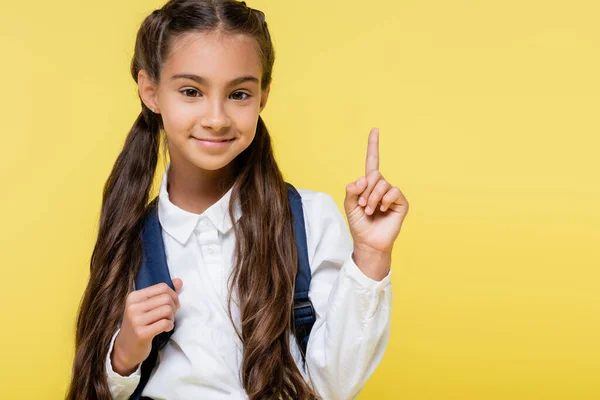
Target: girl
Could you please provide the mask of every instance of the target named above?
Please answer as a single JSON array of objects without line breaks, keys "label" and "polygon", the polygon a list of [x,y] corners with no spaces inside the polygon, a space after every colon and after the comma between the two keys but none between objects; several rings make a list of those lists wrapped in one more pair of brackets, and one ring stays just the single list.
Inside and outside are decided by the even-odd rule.
[{"label": "girl", "polygon": [[[297,256],[286,184],[275,161],[267,128],[260,115],[269,96],[275,54],[263,13],[235,0],[172,0],[144,20],[138,33],[130,72],[138,85],[142,110],[132,128],[104,188],[98,236],[91,260],[90,279],[83,298],[77,323],[76,352],[68,399],[126,399],[132,395],[156,399],[238,399],[305,398],[346,399],[355,397],[382,359],[390,331],[391,290],[390,273],[392,247],[409,207],[400,190],[387,182],[378,170],[378,130],[373,128],[369,136],[365,175],[347,186],[344,206],[351,232],[330,195],[300,188],[312,277],[309,293],[316,315],[305,355],[300,352],[291,324]],[[136,290],[134,282],[143,255],[140,233],[145,219],[163,131],[169,158],[160,187],[157,209],[172,285],[160,284]],[[140,371],[158,334],[173,331],[145,384],[140,386]]]}]

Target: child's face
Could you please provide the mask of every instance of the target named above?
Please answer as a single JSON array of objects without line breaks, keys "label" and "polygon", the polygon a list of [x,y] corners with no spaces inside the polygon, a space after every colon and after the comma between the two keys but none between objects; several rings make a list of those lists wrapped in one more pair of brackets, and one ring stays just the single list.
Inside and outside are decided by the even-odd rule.
[{"label": "child's face", "polygon": [[[191,164],[205,170],[217,170],[226,166],[238,155],[249,146],[254,138],[259,115],[266,103],[269,87],[264,92],[260,89],[262,68],[254,39],[244,35],[225,35],[211,32],[189,34],[177,40],[161,72],[160,84],[153,93],[147,96],[145,102],[150,108],[154,107],[162,116],[172,162]],[[205,82],[198,82],[190,78],[172,78],[179,74],[196,75],[203,78]],[[258,81],[248,80],[241,83],[230,84],[235,78],[253,76]],[[207,143],[197,139],[206,139],[210,141],[232,140],[226,143]]]}]

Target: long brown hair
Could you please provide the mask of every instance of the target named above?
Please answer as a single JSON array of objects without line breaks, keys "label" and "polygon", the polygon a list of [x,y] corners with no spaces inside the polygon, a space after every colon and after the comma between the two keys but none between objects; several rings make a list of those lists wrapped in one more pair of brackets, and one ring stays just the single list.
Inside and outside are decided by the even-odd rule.
[{"label": "long brown hair", "polygon": [[[236,288],[239,299],[241,330],[238,334],[243,344],[242,380],[244,388],[251,399],[291,398],[313,398],[318,396],[304,380],[290,352],[289,336],[292,331],[292,313],[294,284],[297,268],[297,256],[286,185],[273,154],[270,137],[264,121],[259,117],[254,140],[233,162],[236,170],[229,210],[232,219],[236,201],[241,205],[242,215],[237,224],[233,224],[236,239],[235,263],[229,283],[229,316],[231,320],[231,293]],[[161,138],[164,127],[160,115],[152,112],[141,102],[142,110],[133,125],[104,187],[98,234],[90,263],[90,278],[81,302],[76,331],[76,350],[68,399],[110,399],[105,372],[105,362],[110,342],[124,311],[125,301],[141,262],[141,228],[148,209],[150,191],[157,167]],[[263,13],[235,0],[172,0],[145,18],[138,32],[131,67],[131,74],[136,83],[139,71],[143,68],[154,82],[159,82],[160,72],[176,38],[185,33],[218,30],[228,33],[244,33],[255,39],[262,66],[262,90],[271,82],[275,53]]]}]

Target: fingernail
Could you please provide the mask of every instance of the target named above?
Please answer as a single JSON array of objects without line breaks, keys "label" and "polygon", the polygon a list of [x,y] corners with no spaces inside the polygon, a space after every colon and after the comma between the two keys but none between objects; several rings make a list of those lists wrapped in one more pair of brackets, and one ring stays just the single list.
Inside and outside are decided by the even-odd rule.
[{"label": "fingernail", "polygon": [[362,185],[364,182],[364,177],[362,177],[358,179],[356,183],[358,184],[356,185],[362,186]]},{"label": "fingernail", "polygon": [[370,206],[367,206],[365,210],[367,214],[371,214],[372,212],[372,210]]},{"label": "fingernail", "polygon": [[386,210],[385,209],[383,205],[380,207],[380,209],[382,212]]},{"label": "fingernail", "polygon": [[360,206],[364,206],[366,205],[366,201],[364,197],[360,197],[359,200],[359,204]]}]

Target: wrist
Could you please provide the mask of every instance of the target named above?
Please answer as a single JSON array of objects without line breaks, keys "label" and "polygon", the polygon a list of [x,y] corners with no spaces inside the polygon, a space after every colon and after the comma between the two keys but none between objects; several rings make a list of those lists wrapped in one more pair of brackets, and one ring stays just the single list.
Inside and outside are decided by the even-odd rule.
[{"label": "wrist", "polygon": [[111,363],[114,371],[120,375],[125,377],[130,375],[135,372],[138,366],[138,363],[133,363],[127,359],[116,342],[111,353]]},{"label": "wrist", "polygon": [[368,246],[355,243],[352,257],[355,263],[362,272],[368,277],[379,282],[388,275],[391,265],[391,251],[381,251]]}]

